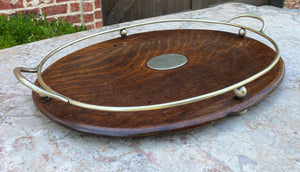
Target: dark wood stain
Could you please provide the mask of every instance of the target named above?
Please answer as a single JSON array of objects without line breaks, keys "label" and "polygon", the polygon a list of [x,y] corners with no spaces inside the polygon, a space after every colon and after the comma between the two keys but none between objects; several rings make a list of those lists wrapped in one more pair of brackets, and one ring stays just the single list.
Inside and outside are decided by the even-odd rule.
[{"label": "dark wood stain", "polygon": [[[159,31],[130,35],[125,38],[118,38],[93,45],[68,55],[54,63],[44,71],[42,75],[46,83],[57,92],[76,100],[92,104],[110,106],[136,106],[162,103],[184,99],[211,92],[229,86],[245,79],[261,71],[273,61],[275,54],[273,49],[253,39],[246,37],[242,38],[235,34],[217,31],[199,30],[172,30],[170,31]],[[284,75],[284,64],[281,59],[272,70],[260,78],[246,85],[249,94],[243,99],[236,99],[233,92],[228,93],[202,101],[186,105],[159,110],[136,112],[108,112],[89,110],[73,106],[57,100],[51,99],[47,101],[41,99],[39,95],[33,94],[34,101],[41,112],[51,119],[65,126],[78,131],[99,135],[122,137],[137,136],[147,136],[167,132],[188,129],[210,123],[242,110],[261,100],[279,85]],[[146,66],[146,61],[156,56],[170,53],[182,54],[188,58],[188,63],[181,67],[164,71],[153,70]]]}]

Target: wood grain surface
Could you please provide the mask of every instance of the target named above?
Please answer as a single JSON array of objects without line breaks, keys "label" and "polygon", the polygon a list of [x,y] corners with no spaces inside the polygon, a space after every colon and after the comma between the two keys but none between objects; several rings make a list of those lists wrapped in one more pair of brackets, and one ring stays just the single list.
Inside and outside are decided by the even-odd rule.
[{"label": "wood grain surface", "polygon": [[[245,79],[261,71],[273,61],[275,54],[273,49],[253,39],[246,37],[242,38],[235,34],[217,31],[199,30],[170,30],[168,31],[159,31],[130,35],[124,38],[118,38],[93,45],[68,55],[59,60],[46,69],[42,75],[46,84],[59,93],[76,100],[91,104],[111,106],[130,106],[149,105],[179,100],[205,94],[229,86]],[[89,110],[73,106],[54,99],[46,100],[41,99],[37,94],[33,93],[34,102],[41,112],[51,119],[69,128],[79,131],[98,135],[122,137],[137,136],[145,136],[187,129],[213,122],[240,111],[254,104],[262,99],[279,85],[284,75],[284,64],[281,59],[272,70],[260,78],[246,85],[249,94],[243,99],[237,99],[232,92],[202,101],[167,109],[137,112],[109,112]],[[154,70],[146,66],[147,60],[159,55],[176,53],[186,56],[189,60],[184,66],[166,71]]]}]

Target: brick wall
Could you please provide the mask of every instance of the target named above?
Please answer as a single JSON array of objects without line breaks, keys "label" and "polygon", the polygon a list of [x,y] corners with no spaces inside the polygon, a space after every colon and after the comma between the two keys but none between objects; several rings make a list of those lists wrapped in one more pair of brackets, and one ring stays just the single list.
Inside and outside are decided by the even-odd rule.
[{"label": "brick wall", "polygon": [[289,8],[300,9],[300,0],[285,0],[285,8]]},{"label": "brick wall", "polygon": [[97,28],[102,26],[101,0],[0,0],[0,15],[3,14],[7,16],[9,15],[7,14],[28,13],[33,12],[36,16],[41,13],[42,15],[47,14],[49,20],[56,19],[60,18],[69,20],[67,21],[76,25],[85,25],[88,29]]},{"label": "brick wall", "polygon": [[[0,0],[0,15],[4,14],[4,15],[8,16],[8,14],[27,13],[33,12],[36,16],[39,14],[47,14],[49,20],[54,19],[62,18],[63,20],[66,19],[71,23],[78,25],[85,25],[88,29],[97,28],[102,26],[102,17],[101,4],[101,0]],[[300,0],[285,0],[285,8],[300,8]]]}]

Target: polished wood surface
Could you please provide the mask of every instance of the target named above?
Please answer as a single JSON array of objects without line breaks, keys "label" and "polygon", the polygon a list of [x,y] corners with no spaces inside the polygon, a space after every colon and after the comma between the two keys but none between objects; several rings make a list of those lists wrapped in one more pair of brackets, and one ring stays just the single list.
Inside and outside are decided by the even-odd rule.
[{"label": "polished wood surface", "polygon": [[[59,93],[76,100],[91,104],[111,106],[133,106],[157,104],[184,99],[211,92],[229,86],[245,79],[261,71],[273,61],[275,53],[271,48],[253,39],[225,32],[201,30],[173,30],[171,31],[160,31],[136,34],[99,43],[80,50],[64,57],[53,64],[44,71],[42,75],[46,84]],[[284,64],[281,59],[272,70],[262,77],[246,85],[249,94],[243,99],[237,99],[232,92],[202,101],[186,105],[159,110],[136,112],[107,112],[90,110],[76,107],[54,99],[44,100],[38,95],[33,93],[34,102],[42,113],[51,119],[65,126],[78,131],[99,135],[123,137],[152,135],[167,132],[187,129],[213,122],[240,111],[254,104],[262,99],[279,85],[284,75]],[[146,66],[147,60],[159,55],[176,53],[188,57],[188,63],[178,68],[164,71],[154,70]]]}]

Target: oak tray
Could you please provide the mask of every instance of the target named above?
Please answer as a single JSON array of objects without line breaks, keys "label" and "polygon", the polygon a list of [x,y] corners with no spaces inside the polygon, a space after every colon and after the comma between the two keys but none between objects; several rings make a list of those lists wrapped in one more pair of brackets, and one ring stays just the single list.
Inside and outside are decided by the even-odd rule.
[{"label": "oak tray", "polygon": [[[24,84],[33,90],[33,99],[37,107],[44,115],[58,123],[75,130],[87,133],[98,135],[121,137],[138,136],[145,136],[193,128],[219,120],[229,115],[238,114],[242,112],[248,107],[261,100],[279,85],[284,75],[284,64],[279,54],[279,49],[276,43],[264,33],[265,21],[259,16],[244,14],[223,22],[191,19],[176,19],[138,24],[102,32],[77,40],[58,48],[45,57],[37,67],[33,68],[17,67],[14,71],[17,78]],[[179,30],[162,30],[128,35],[127,30],[132,27],[162,22],[201,22],[227,25],[239,28],[238,34],[220,31],[187,29]],[[51,65],[42,72],[43,65],[52,55],[70,45],[88,38],[114,31],[120,31],[120,37],[92,45],[72,53],[60,59]],[[231,22],[231,20],[242,17],[250,17],[260,20],[263,24],[261,30],[257,30]],[[272,43],[275,50],[256,40],[245,36],[246,31],[250,31],[264,38]],[[33,84],[23,76],[22,72],[37,72],[37,82]]]}]

